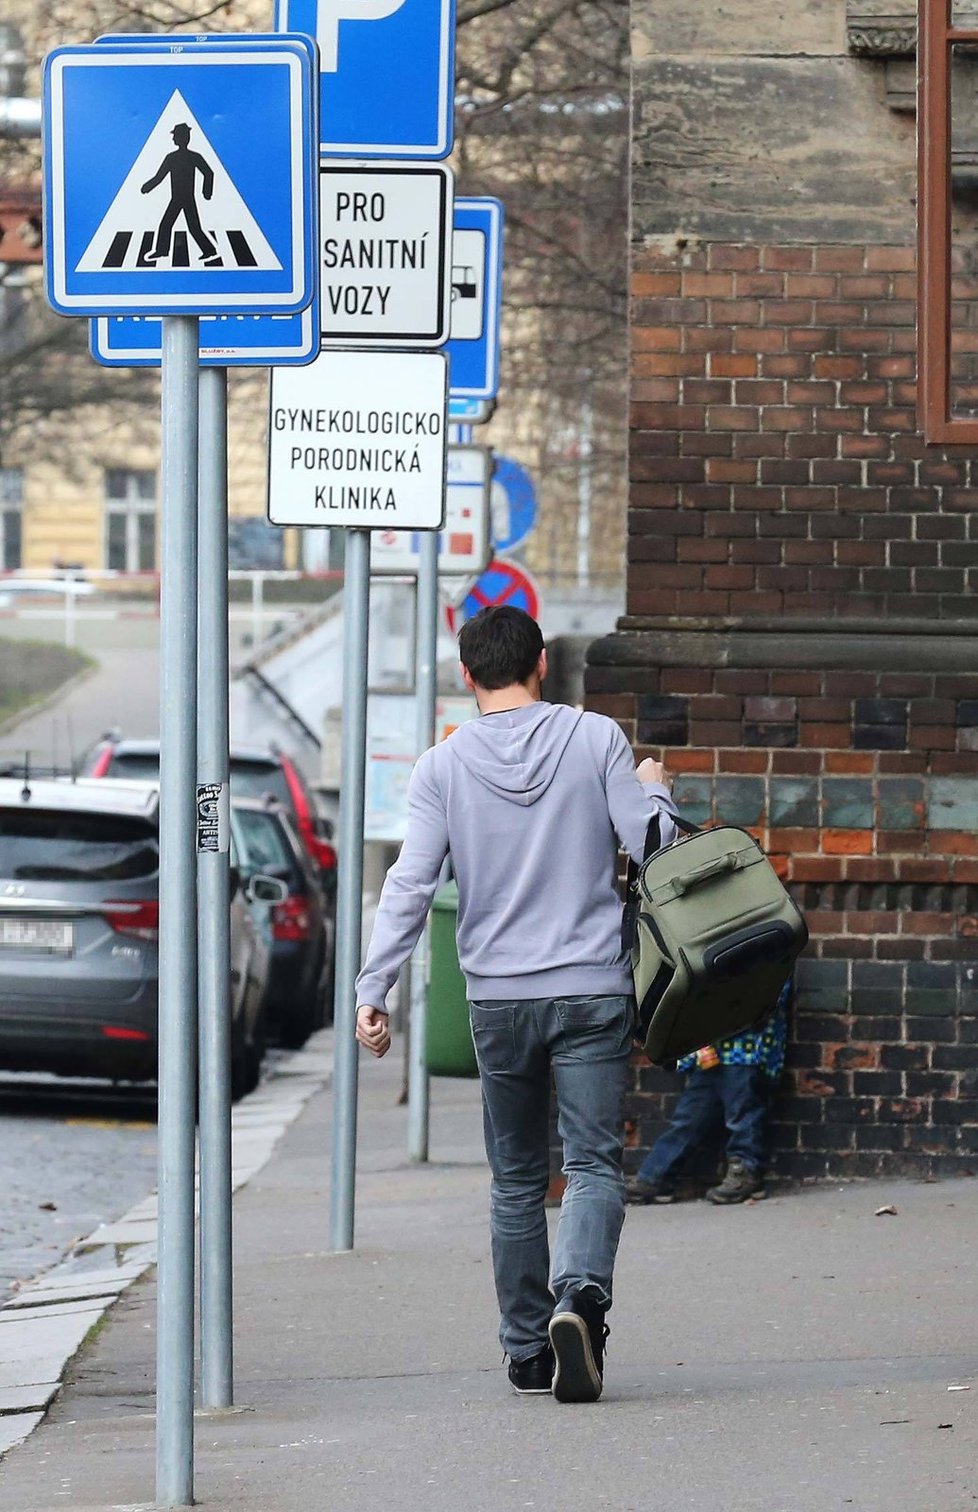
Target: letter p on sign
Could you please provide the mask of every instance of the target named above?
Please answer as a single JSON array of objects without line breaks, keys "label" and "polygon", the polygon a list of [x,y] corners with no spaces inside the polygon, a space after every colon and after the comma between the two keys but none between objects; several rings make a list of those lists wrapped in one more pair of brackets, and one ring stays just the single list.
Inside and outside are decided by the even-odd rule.
[{"label": "letter p on sign", "polygon": [[319,0],[317,7],[316,38],[320,48],[322,72],[336,72],[338,68],[338,45],[339,23],[343,21],[372,21],[385,19],[397,12],[406,0]]}]

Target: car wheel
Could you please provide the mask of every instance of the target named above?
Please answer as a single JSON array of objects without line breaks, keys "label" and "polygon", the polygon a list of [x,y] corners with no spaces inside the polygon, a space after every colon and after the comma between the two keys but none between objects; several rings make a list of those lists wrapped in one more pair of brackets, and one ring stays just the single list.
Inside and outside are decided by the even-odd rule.
[{"label": "car wheel", "polygon": [[252,1091],[258,1086],[267,1043],[266,1023],[264,1007],[262,1008],[255,1022],[252,1039],[245,1049],[245,1067],[246,1093]]},{"label": "car wheel", "polygon": [[253,1088],[249,1085],[249,1052],[245,1037],[243,1014],[232,1023],[231,1052],[231,1102],[237,1102]]},{"label": "car wheel", "polygon": [[314,989],[289,1009],[287,1015],[283,1015],[279,1027],[279,1042],[283,1048],[295,1050],[301,1048],[309,1037],[319,1025],[319,1017],[320,1009]]},{"label": "car wheel", "polygon": [[335,966],[335,962],[331,961],[320,992],[319,1003],[319,1014],[317,1027],[330,1027],[334,1021]]}]

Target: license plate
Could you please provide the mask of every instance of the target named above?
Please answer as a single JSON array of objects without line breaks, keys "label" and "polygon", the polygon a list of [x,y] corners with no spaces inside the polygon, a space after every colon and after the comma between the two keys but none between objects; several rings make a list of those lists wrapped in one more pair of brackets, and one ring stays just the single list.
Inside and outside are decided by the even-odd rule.
[{"label": "license plate", "polygon": [[74,925],[70,922],[56,920],[8,918],[0,918],[0,947],[34,950],[55,953],[71,953],[74,943]]}]

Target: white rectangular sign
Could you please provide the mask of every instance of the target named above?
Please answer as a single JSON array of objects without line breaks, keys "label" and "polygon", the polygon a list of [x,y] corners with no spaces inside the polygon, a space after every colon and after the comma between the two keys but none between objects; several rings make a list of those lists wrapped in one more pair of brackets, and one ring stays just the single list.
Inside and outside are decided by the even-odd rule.
[{"label": "white rectangular sign", "polygon": [[434,530],[443,525],[446,454],[447,361],[443,353],[328,351],[307,367],[272,369],[269,438],[268,513],[271,524],[379,529]]},{"label": "white rectangular sign", "polygon": [[[491,451],[477,446],[448,446],[445,524],[439,536],[439,574],[464,574],[469,578],[478,576],[491,559],[489,506],[491,477]],[[419,561],[419,544],[416,531],[378,530],[371,537],[371,571],[375,573],[417,573]]]},{"label": "white rectangular sign", "polygon": [[388,347],[438,347],[448,339],[452,316],[450,257],[454,197],[452,171],[443,165],[360,165],[347,167],[328,164],[320,169],[321,243],[321,312],[323,345],[344,346],[378,343]]}]

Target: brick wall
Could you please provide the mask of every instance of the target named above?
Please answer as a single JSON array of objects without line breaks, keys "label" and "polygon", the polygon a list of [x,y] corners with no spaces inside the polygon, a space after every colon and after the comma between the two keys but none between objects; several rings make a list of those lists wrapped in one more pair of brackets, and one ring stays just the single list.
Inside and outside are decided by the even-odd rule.
[{"label": "brick wall", "polygon": [[978,524],[973,509],[977,462],[927,450],[915,424],[915,259],[911,248],[879,246],[747,246],[713,243],[677,252],[637,249],[632,282],[631,482],[628,559],[628,612],[633,615],[769,615],[958,619],[977,618]]},{"label": "brick wall", "polygon": [[[798,969],[787,1075],[774,1107],[776,1170],[795,1176],[978,1169],[978,598],[972,591],[978,560],[971,459],[926,448],[916,426],[913,252],[905,246],[682,244],[636,248],[632,292],[631,467],[627,615],[616,634],[590,648],[587,703],[621,721],[639,756],[665,754],[687,816],[743,824],[777,857],[810,923],[812,942]],[[668,1114],[677,1079],[638,1063],[629,1108],[630,1161],[635,1165]]]}]

